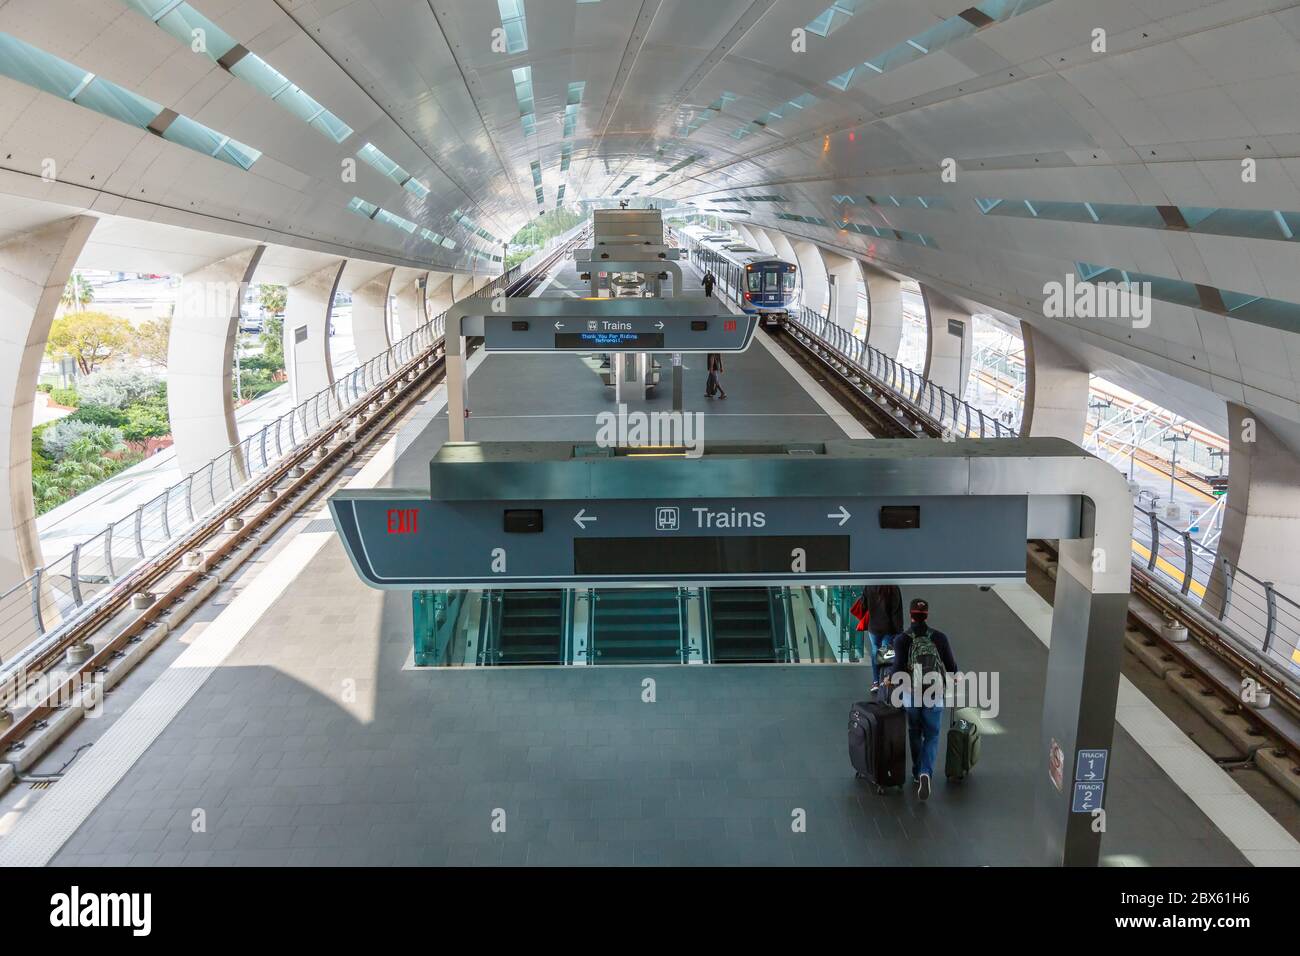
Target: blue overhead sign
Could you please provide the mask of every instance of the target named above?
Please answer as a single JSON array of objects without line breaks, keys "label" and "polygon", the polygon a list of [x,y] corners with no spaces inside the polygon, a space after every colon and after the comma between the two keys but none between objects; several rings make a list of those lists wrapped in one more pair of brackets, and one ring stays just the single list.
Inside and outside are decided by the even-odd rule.
[{"label": "blue overhead sign", "polygon": [[[875,580],[960,581],[1010,580],[1023,577],[1027,525],[1026,498],[1018,495],[991,496],[874,494],[860,463],[827,454],[722,455],[715,450],[695,460],[663,450],[615,455],[596,448],[590,457],[547,458],[548,445],[518,445],[523,461],[482,460],[500,453],[500,444],[448,445],[431,464],[431,491],[347,490],[334,494],[329,505],[357,573],[371,586],[396,589],[607,585],[657,582],[779,584],[851,583]],[[936,464],[925,477],[939,482],[945,466]]]}]

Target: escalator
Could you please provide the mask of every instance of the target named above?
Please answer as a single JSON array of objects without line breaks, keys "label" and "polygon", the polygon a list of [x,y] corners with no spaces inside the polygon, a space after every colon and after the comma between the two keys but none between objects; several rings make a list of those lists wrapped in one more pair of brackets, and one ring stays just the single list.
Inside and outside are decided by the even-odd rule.
[{"label": "escalator", "polygon": [[711,627],[711,661],[715,663],[752,663],[781,661],[785,659],[784,653],[779,649],[770,596],[768,588],[708,588],[708,610]]},{"label": "escalator", "polygon": [[592,626],[592,664],[662,664],[683,662],[683,615],[679,590],[673,589],[601,589],[595,593]]},{"label": "escalator", "polygon": [[500,621],[496,637],[496,645],[493,663],[501,665],[518,664],[565,664],[564,640],[565,626],[565,591],[557,590],[505,590],[501,592]]}]

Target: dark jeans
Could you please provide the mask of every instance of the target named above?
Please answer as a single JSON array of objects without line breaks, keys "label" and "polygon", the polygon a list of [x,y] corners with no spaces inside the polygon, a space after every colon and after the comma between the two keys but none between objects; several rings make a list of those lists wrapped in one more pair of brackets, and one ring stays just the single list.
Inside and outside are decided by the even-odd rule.
[{"label": "dark jeans", "polygon": [[718,393],[725,397],[725,391],[722,387],[719,375],[716,371],[709,371],[706,386],[706,395],[711,395]]},{"label": "dark jeans", "polygon": [[921,774],[933,775],[943,723],[944,706],[940,705],[934,706],[910,706],[906,708],[910,750],[914,779]]},{"label": "dark jeans", "polygon": [[868,630],[867,634],[871,650],[871,659],[873,679],[873,683],[878,683],[880,679],[880,666],[877,660],[878,655],[881,650],[891,648],[896,639],[896,635],[877,634]]}]

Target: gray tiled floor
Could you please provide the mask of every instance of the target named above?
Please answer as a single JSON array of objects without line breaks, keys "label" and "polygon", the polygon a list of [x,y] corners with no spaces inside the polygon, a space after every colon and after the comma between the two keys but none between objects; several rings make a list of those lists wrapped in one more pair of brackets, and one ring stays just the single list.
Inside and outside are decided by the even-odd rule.
[{"label": "gray tiled floor", "polygon": [[[846,666],[761,666],[403,670],[412,635],[409,595],[368,590],[358,582],[337,542],[331,541],[57,855],[57,864],[927,864],[1010,864],[1039,862],[1032,826],[1031,776],[1043,772],[1037,746],[1046,651],[994,594],[960,586],[925,588],[937,624],[952,634],[961,666],[1000,673],[1002,714],[986,728],[983,761],[962,787],[939,786],[926,806],[909,795],[876,796],[853,778],[844,749],[848,703],[864,694],[865,669]],[[1126,734],[1115,739],[1105,853],[1157,865],[1244,863],[1241,856]],[[495,356],[471,380],[472,432],[483,438],[540,437],[591,439],[591,418],[501,419],[525,395],[527,412],[588,415],[604,393],[576,357],[541,361]],[[729,412],[781,410],[809,417],[709,418],[714,437],[831,438],[839,432],[764,350],[753,349],[731,362]],[[423,485],[429,455],[445,435],[445,420],[434,423],[394,468],[393,484]],[[190,832],[195,809],[206,812],[206,833]],[[794,811],[806,811],[807,832],[791,832]],[[641,700],[645,679],[655,680],[656,702]],[[504,813],[505,833],[492,829]]]}]

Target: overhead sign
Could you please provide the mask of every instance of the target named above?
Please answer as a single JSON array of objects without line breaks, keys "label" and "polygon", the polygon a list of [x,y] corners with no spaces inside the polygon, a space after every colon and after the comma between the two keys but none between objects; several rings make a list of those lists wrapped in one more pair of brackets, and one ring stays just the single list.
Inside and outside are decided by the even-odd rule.
[{"label": "overhead sign", "polygon": [[[933,498],[925,502],[921,527],[901,530],[881,527],[881,510],[897,500],[865,497],[811,498],[666,498],[593,501],[589,499],[442,501],[404,497],[401,492],[341,491],[330,500],[335,520],[361,577],[380,588],[489,587],[560,585],[581,581],[614,584],[660,580],[687,582],[817,583],[880,580],[1005,580],[1024,574],[1025,509],[1023,499],[985,499],[974,509],[970,500]],[[954,532],[979,518],[989,521],[979,535]]]},{"label": "overhead sign", "polygon": [[585,351],[620,352],[670,351],[675,352],[733,352],[747,349],[756,325],[756,317],[741,315],[703,315],[699,316],[663,314],[662,304],[683,300],[638,298],[630,300],[582,300],[619,304],[626,313],[628,302],[642,305],[640,316],[562,316],[526,319],[490,315],[483,318],[484,347],[487,351],[516,352]]}]

